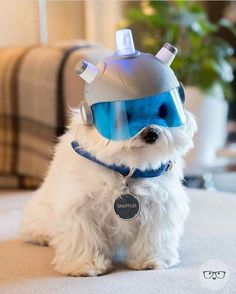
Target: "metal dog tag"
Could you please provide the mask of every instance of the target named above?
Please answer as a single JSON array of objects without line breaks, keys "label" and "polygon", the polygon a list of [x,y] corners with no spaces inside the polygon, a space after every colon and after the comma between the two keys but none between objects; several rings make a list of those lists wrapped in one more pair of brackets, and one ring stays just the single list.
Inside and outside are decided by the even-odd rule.
[{"label": "metal dog tag", "polygon": [[138,200],[136,196],[129,192],[129,190],[127,186],[124,192],[120,197],[115,200],[114,205],[114,209],[116,214],[121,218],[125,220],[131,220],[138,216],[140,211],[140,205]]}]

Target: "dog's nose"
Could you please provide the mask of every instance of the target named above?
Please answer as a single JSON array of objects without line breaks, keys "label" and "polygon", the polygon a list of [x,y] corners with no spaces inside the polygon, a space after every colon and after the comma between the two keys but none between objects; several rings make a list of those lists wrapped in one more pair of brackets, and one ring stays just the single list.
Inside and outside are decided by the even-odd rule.
[{"label": "dog's nose", "polygon": [[149,144],[153,144],[158,138],[159,137],[158,132],[157,130],[151,127],[148,127],[144,129],[141,133],[141,137],[144,142]]}]

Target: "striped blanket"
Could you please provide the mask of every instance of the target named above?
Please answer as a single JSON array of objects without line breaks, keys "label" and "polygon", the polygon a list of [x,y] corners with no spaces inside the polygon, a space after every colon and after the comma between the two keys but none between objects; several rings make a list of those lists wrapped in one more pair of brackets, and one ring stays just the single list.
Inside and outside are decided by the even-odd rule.
[{"label": "striped blanket", "polygon": [[67,121],[67,106],[76,107],[83,98],[84,84],[74,73],[74,66],[79,60],[84,58],[94,63],[108,55],[110,51],[98,45],[81,41],[74,41],[74,42],[55,44],[52,46],[41,46],[37,45],[29,47],[15,48],[6,48],[0,49],[0,188],[33,188],[39,186],[47,171],[48,165],[52,156],[52,149],[57,137],[63,134]]}]

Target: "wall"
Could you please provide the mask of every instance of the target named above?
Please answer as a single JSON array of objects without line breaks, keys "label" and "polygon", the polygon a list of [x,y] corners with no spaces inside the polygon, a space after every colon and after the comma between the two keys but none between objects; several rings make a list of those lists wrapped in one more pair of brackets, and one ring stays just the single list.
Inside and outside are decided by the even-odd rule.
[{"label": "wall", "polygon": [[0,46],[20,45],[25,44],[30,44],[38,42],[39,33],[38,30],[38,19],[37,2],[33,1],[10,1],[2,0],[0,3]]},{"label": "wall", "polygon": [[[16,1],[0,0],[0,46],[5,46],[29,44],[39,43],[39,20],[38,1],[24,1],[20,0]],[[48,41],[51,42],[68,39],[83,38],[85,37],[84,1],[47,1],[46,7],[47,9],[47,19]]]},{"label": "wall", "polygon": [[92,40],[99,42],[112,49],[114,49],[115,37],[114,33],[117,28],[117,24],[121,21],[122,17],[122,13],[123,1],[117,0],[109,0],[105,1],[85,1],[85,10],[86,26],[85,31],[87,39]]},{"label": "wall", "polygon": [[84,9],[84,1],[48,1],[46,6],[47,8],[48,35],[49,42],[52,42],[65,39],[69,39],[84,38],[85,36],[85,27],[84,22],[85,24]]}]

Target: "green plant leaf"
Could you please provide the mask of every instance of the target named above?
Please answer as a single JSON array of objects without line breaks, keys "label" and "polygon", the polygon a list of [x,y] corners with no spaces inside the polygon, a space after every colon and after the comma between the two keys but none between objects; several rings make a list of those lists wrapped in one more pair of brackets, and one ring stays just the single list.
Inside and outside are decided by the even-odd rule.
[{"label": "green plant leaf", "polygon": [[220,28],[224,27],[228,29],[236,35],[236,28],[231,22],[223,18],[219,22],[215,24],[210,21],[204,8],[199,2],[195,2],[183,0],[177,0],[173,1],[148,1],[132,2],[126,12],[126,19],[134,34],[136,46],[139,50],[155,54],[166,41],[178,47],[179,52],[172,65],[172,67],[178,79],[182,81],[185,85],[194,85],[205,91],[210,90],[216,82],[221,85],[227,93],[227,97],[230,97],[230,91],[231,87],[230,83],[232,71],[236,66],[236,62],[233,56],[234,50],[228,43],[217,35]]}]

